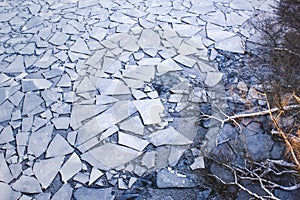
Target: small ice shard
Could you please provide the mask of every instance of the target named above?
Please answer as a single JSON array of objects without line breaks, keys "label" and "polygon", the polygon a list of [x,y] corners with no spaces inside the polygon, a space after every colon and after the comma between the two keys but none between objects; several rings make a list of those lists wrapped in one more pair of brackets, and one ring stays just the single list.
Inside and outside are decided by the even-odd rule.
[{"label": "small ice shard", "polygon": [[143,149],[150,143],[146,140],[144,140],[139,138],[122,132],[118,132],[118,143],[120,144],[128,147],[139,151],[143,151]]},{"label": "small ice shard", "polygon": [[22,195],[20,194],[22,193],[16,192],[13,190],[12,190],[11,186],[8,185],[8,184],[1,182],[0,183],[0,189],[1,199],[6,200],[11,200],[20,199],[18,198]]},{"label": "small ice shard", "polygon": [[153,66],[136,66],[132,65],[134,66],[129,66],[124,70],[123,71],[123,77],[128,78],[140,80],[147,82],[150,82],[154,79],[155,75],[155,67]]},{"label": "small ice shard", "polygon": [[134,106],[135,105],[141,116],[144,124],[147,125],[152,124],[156,124],[161,122],[160,114],[162,114],[164,110],[164,108],[160,100],[161,99],[152,99],[150,100],[141,100],[133,101]]},{"label": "small ice shard", "polygon": [[178,132],[172,127],[169,127],[169,128],[162,130],[160,130],[149,135],[149,140],[152,144],[156,146],[167,145],[186,145],[191,144],[194,142],[184,136]]},{"label": "small ice shard", "polygon": [[52,140],[46,152],[46,158],[53,157],[63,156],[69,154],[73,152],[74,150],[70,145],[60,134],[56,134],[54,138]]},{"label": "small ice shard", "polygon": [[105,143],[105,144],[99,147],[93,149],[85,153],[81,156],[83,160],[87,161],[89,163],[93,166],[106,171],[127,163],[139,156],[141,152],[122,146],[115,144],[109,143]]},{"label": "small ice shard", "polygon": [[70,50],[73,52],[78,53],[90,55],[91,53],[91,52],[88,47],[86,43],[82,38],[78,38],[75,43],[71,46]]},{"label": "small ice shard", "polygon": [[26,31],[33,28],[38,26],[42,24],[43,22],[42,18],[38,16],[34,16],[30,18],[22,28],[21,30],[24,31]]},{"label": "small ice shard", "polygon": [[41,91],[42,98],[43,98],[46,104],[46,107],[50,106],[51,104],[55,103],[61,99],[62,97],[61,93],[57,92],[58,91],[50,90],[46,89],[46,90]]},{"label": "small ice shard", "polygon": [[159,48],[160,46],[160,39],[159,34],[150,29],[144,29],[142,32],[141,36],[138,42],[138,43],[142,49],[153,48]]},{"label": "small ice shard", "polygon": [[92,82],[91,81],[88,77],[84,77],[81,81],[79,85],[76,88],[76,93],[82,93],[91,91],[95,91],[96,89]]},{"label": "small ice shard", "polygon": [[155,167],[156,152],[154,151],[150,151],[152,152],[146,152],[143,157],[141,161],[143,166],[147,167],[147,169],[151,169],[151,168]]},{"label": "small ice shard", "polygon": [[128,35],[127,37],[123,38],[120,42],[120,47],[126,51],[134,52],[139,50],[139,45],[137,43],[136,37],[134,36],[130,36]]},{"label": "small ice shard", "polygon": [[148,96],[143,92],[142,91],[133,89],[132,92],[132,96],[133,94],[134,98],[138,100],[144,98]]},{"label": "small ice shard", "polygon": [[127,86],[121,81],[117,79],[110,79],[100,78],[95,81],[94,82],[95,86],[99,89],[101,94],[104,95],[121,95],[130,94],[130,90],[129,90],[128,86]]},{"label": "small ice shard", "polygon": [[194,187],[198,184],[196,183],[197,177],[195,176],[191,176],[190,174],[190,177],[182,174],[176,173],[167,169],[163,169],[157,172],[156,183],[158,188],[187,188]]},{"label": "small ice shard", "polygon": [[34,110],[37,107],[44,102],[42,98],[34,93],[33,92],[29,92],[25,94],[24,103],[23,101],[23,106],[22,115],[26,115],[31,113],[30,112]]},{"label": "small ice shard", "polygon": [[71,87],[72,85],[71,80],[68,74],[63,74],[61,77],[61,78],[57,84],[56,85],[56,86],[61,87]]},{"label": "small ice shard", "polygon": [[157,73],[158,71],[157,75],[159,75],[159,76],[171,71],[179,71],[183,69],[171,58],[169,58],[165,60],[157,65]]},{"label": "small ice shard", "polygon": [[7,126],[1,131],[0,136],[0,144],[4,144],[10,142],[14,140],[13,131],[10,125]]},{"label": "small ice shard", "polygon": [[210,72],[214,72],[217,71],[214,67],[207,64],[201,61],[197,61],[199,62],[197,63],[199,67],[199,69],[200,69],[202,73]]},{"label": "small ice shard", "polygon": [[67,200],[71,199],[72,195],[73,189],[68,183],[64,183],[66,184],[63,184],[59,190],[52,196],[51,200]]},{"label": "small ice shard", "polygon": [[221,72],[207,72],[207,75],[205,80],[205,84],[209,87],[213,87],[217,85],[222,79],[223,75]]},{"label": "small ice shard", "polygon": [[54,125],[57,130],[67,130],[69,126],[70,122],[70,118],[68,117],[56,117],[58,118],[53,118],[51,121]]},{"label": "small ice shard", "polygon": [[0,156],[0,181],[3,182],[7,183],[11,182],[14,178],[11,173],[8,167],[3,153],[1,153]]},{"label": "small ice shard", "polygon": [[25,70],[24,57],[20,55],[19,55],[3,70],[1,71],[4,73],[21,73],[25,72]]},{"label": "small ice shard", "polygon": [[193,59],[183,55],[180,54],[175,57],[174,58],[175,61],[185,66],[186,67],[192,68],[196,63],[197,61]]},{"label": "small ice shard", "polygon": [[89,181],[89,177],[87,173],[80,172],[76,174],[73,178],[73,180],[83,184],[85,184]]},{"label": "small ice shard", "polygon": [[202,169],[205,168],[204,158],[201,156],[200,157],[196,157],[194,160],[194,162],[191,166],[190,164],[190,167],[192,170],[198,169]]},{"label": "small ice shard", "polygon": [[99,49],[101,50],[97,50],[91,57],[89,57],[85,63],[85,64],[90,66],[94,66],[101,61],[104,55],[107,50],[105,49]]},{"label": "small ice shard", "polygon": [[159,64],[161,62],[161,58],[142,58],[141,60],[136,63],[140,66],[150,66]]},{"label": "small ice shard", "polygon": [[22,91],[25,92],[39,90],[46,89],[50,87],[51,87],[52,83],[46,79],[22,79]]},{"label": "small ice shard", "polygon": [[181,102],[182,99],[184,95],[180,94],[171,94],[168,100],[168,101],[172,103],[176,103]]},{"label": "small ice shard", "polygon": [[0,114],[1,112],[0,118],[0,122],[7,121],[5,120],[10,120],[11,118],[14,107],[15,106],[8,101],[6,101],[1,105],[0,106]]},{"label": "small ice shard", "polygon": [[32,133],[29,140],[28,151],[29,154],[33,154],[36,157],[38,157],[45,152],[49,143],[51,139],[51,136],[53,132],[53,125],[46,125],[48,126],[44,127],[37,131]]},{"label": "small ice shard", "polygon": [[102,133],[101,134],[99,141],[101,141],[109,137],[115,133],[119,130],[118,126],[115,125],[111,127],[106,130]]},{"label": "small ice shard", "polygon": [[127,190],[128,188],[128,187],[123,179],[124,178],[118,178],[118,188],[122,190]]},{"label": "small ice shard", "polygon": [[12,188],[17,191],[25,193],[33,194],[37,193],[41,193],[42,191],[40,185],[40,183],[34,177],[30,176],[22,175],[17,181],[12,184]]},{"label": "small ice shard", "polygon": [[139,116],[134,116],[136,117],[132,117],[128,119],[123,122],[120,123],[119,126],[121,130],[129,131],[139,135],[143,135],[144,133],[144,126],[141,121]]},{"label": "small ice shard", "polygon": [[16,92],[11,96],[9,98],[10,102],[14,104],[16,106],[18,106],[22,100],[24,96],[24,93],[20,92],[22,91],[18,91]]},{"label": "small ice shard", "polygon": [[39,67],[37,68],[47,69],[45,68],[50,68],[51,65],[56,61],[57,61],[57,57],[56,59],[53,55],[53,51],[50,49],[44,53],[34,64],[34,66]]},{"label": "small ice shard", "polygon": [[131,188],[138,179],[136,177],[132,177],[129,179],[128,188]]},{"label": "small ice shard", "polygon": [[105,38],[109,31],[109,30],[106,29],[101,27],[93,26],[91,31],[90,33],[90,37],[95,39],[96,40],[100,42]]},{"label": "small ice shard", "polygon": [[185,151],[186,149],[184,148],[172,146],[170,150],[170,153],[168,158],[168,162],[170,166],[176,166],[179,160]]},{"label": "small ice shard", "polygon": [[114,22],[118,22],[124,24],[133,24],[137,22],[135,21],[130,17],[124,14],[119,11],[115,11],[110,17],[110,20]]},{"label": "small ice shard", "polygon": [[53,44],[54,45],[64,45],[67,40],[68,40],[69,36],[69,35],[66,34],[61,32],[55,32],[53,36],[50,38],[49,43]]},{"label": "small ice shard", "polygon": [[82,164],[80,159],[78,155],[74,152],[71,156],[64,164],[59,171],[61,175],[62,179],[63,182],[65,183],[82,169]]},{"label": "small ice shard", "polygon": [[98,169],[94,167],[93,167],[91,172],[89,181],[88,185],[90,185],[94,183],[97,179],[101,177],[104,173]]},{"label": "small ice shard", "polygon": [[70,144],[73,146],[75,145],[77,135],[77,131],[70,131],[72,132],[68,132],[67,136],[67,140],[69,143]]},{"label": "small ice shard", "polygon": [[64,158],[65,157],[55,157],[57,158],[52,158],[48,159],[40,160],[34,163],[33,170],[35,177],[37,177],[37,178],[41,185],[43,189],[44,189],[48,188],[54,179],[58,172],[63,162]]},{"label": "small ice shard", "polygon": [[178,50],[178,53],[182,55],[189,55],[196,54],[198,51],[196,47],[195,49],[195,47],[185,43],[186,42],[182,42]]}]

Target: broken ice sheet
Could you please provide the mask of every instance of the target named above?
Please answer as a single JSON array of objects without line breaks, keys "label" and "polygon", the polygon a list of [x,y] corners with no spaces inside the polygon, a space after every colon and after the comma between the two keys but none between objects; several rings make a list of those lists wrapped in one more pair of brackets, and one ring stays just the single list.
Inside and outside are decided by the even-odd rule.
[{"label": "broken ice sheet", "polygon": [[141,36],[138,42],[138,43],[142,49],[153,48],[159,48],[160,46],[160,39],[159,34],[150,29],[143,29]]},{"label": "broken ice sheet", "polygon": [[82,169],[82,164],[80,159],[78,155],[74,152],[71,156],[64,164],[59,171],[61,175],[62,179],[63,182],[65,183]]},{"label": "broken ice sheet", "polygon": [[74,149],[70,146],[70,145],[60,134],[56,134],[54,138],[52,140],[46,152],[46,158],[53,157],[63,156],[68,154],[72,153]]},{"label": "broken ice sheet", "polygon": [[14,179],[8,167],[3,153],[1,153],[0,156],[0,181],[7,183],[11,182]]},{"label": "broken ice sheet", "polygon": [[141,121],[139,116],[134,116],[136,117],[132,117],[120,123],[119,126],[121,130],[129,131],[139,135],[143,135],[144,133],[144,127]]},{"label": "broken ice sheet", "polygon": [[160,114],[162,114],[164,110],[164,108],[160,100],[161,99],[153,99],[149,100],[141,100],[133,101],[134,106],[135,105],[141,116],[144,124],[147,125],[152,124],[156,124],[161,122],[161,119]]},{"label": "broken ice sheet", "polygon": [[91,54],[91,52],[88,47],[86,43],[82,38],[78,38],[75,42],[71,47],[70,49],[72,52],[84,54],[89,55]]},{"label": "broken ice sheet", "polygon": [[178,71],[183,70],[173,59],[169,58],[168,58],[157,65],[157,73],[158,71],[157,75],[159,76],[171,71]]},{"label": "broken ice sheet", "polygon": [[186,67],[192,68],[196,63],[197,61],[193,59],[183,55],[180,54],[175,57],[174,58],[175,61],[185,66]]},{"label": "broken ice sheet", "polygon": [[9,125],[5,127],[2,131],[0,129],[0,144],[4,144],[10,142],[14,140],[13,131],[11,126]]},{"label": "broken ice sheet", "polygon": [[81,156],[83,160],[87,161],[89,163],[93,166],[106,171],[127,163],[139,156],[141,152],[122,146],[115,144],[109,143],[107,143],[99,147],[93,149],[85,153]]},{"label": "broken ice sheet", "polygon": [[194,142],[184,136],[178,132],[172,127],[169,127],[169,128],[162,130],[157,131],[149,135],[149,140],[152,144],[156,146],[167,145],[186,145],[191,144]]},{"label": "broken ice sheet", "polygon": [[[69,185],[71,184],[66,183],[64,184],[63,184],[57,192],[52,196],[51,200],[67,200],[71,199],[73,188]],[[39,200],[38,198],[37,200]]]},{"label": "broken ice sheet", "polygon": [[70,118],[68,117],[56,117],[58,118],[53,118],[51,121],[54,125],[57,130],[64,130],[68,129],[70,122]]},{"label": "broken ice sheet", "polygon": [[170,166],[176,166],[179,160],[185,151],[187,149],[179,146],[172,146],[170,149],[169,157],[168,158],[168,162]]},{"label": "broken ice sheet", "polygon": [[154,79],[155,73],[155,67],[153,66],[136,66],[132,65],[134,66],[127,66],[127,68],[126,69],[122,71],[123,77],[135,79],[141,80],[146,82],[150,82]]},{"label": "broken ice sheet", "polygon": [[227,51],[235,53],[239,53],[243,54],[245,51],[245,42],[241,37],[237,36],[233,36],[233,37],[228,38],[218,42],[215,44],[215,48],[218,49]]},{"label": "broken ice sheet", "polygon": [[17,191],[19,191],[25,193],[33,194],[37,193],[41,193],[42,191],[40,185],[40,184],[37,179],[31,176],[22,175],[17,181],[12,184],[12,188]]},{"label": "broken ice sheet", "polygon": [[141,161],[143,166],[147,167],[149,169],[153,168],[155,166],[156,152],[154,151],[150,151],[152,152],[146,152],[143,157]]},{"label": "broken ice sheet", "polygon": [[130,94],[130,90],[129,90],[128,86],[125,85],[124,82],[121,81],[116,79],[110,79],[99,78],[92,80],[92,81],[97,88],[99,89],[101,94],[104,95],[121,95]]},{"label": "broken ice sheet", "polygon": [[33,171],[38,180],[44,189],[48,188],[57,174],[63,162],[64,158],[65,157],[55,157],[57,158],[53,158],[36,161],[33,167]]},{"label": "broken ice sheet", "polygon": [[25,70],[24,57],[20,55],[18,55],[10,64],[10,65],[5,68],[2,72],[7,73],[20,73],[25,72]]},{"label": "broken ice sheet", "polygon": [[44,102],[42,98],[34,93],[33,92],[29,92],[25,94],[24,103],[23,101],[23,106],[22,115],[30,114],[31,110],[32,111],[38,106]]},{"label": "broken ice sheet", "polygon": [[98,169],[94,167],[93,167],[91,172],[89,182],[88,184],[90,185],[94,183],[97,179],[101,177],[104,173]]},{"label": "broken ice sheet", "polygon": [[51,136],[53,132],[53,125],[46,125],[48,126],[44,127],[37,131],[32,133],[29,140],[28,151],[29,154],[33,154],[36,157],[38,157],[45,152],[49,143],[51,139]]},{"label": "broken ice sheet", "polygon": [[49,88],[52,84],[51,82],[45,79],[22,79],[22,91],[25,92],[37,90],[45,89]]},{"label": "broken ice sheet", "polygon": [[139,151],[143,151],[144,149],[149,143],[148,141],[141,139],[135,136],[124,133],[119,131],[118,134],[118,143],[120,144],[128,147]]},{"label": "broken ice sheet", "polygon": [[59,32],[55,32],[55,34],[50,38],[49,43],[53,44],[54,45],[61,45],[65,44],[66,40],[67,41],[69,37],[70,36],[64,33]]}]

